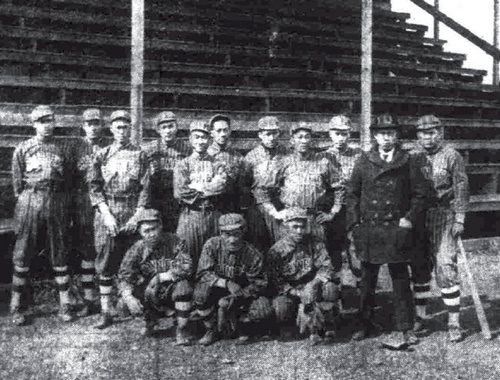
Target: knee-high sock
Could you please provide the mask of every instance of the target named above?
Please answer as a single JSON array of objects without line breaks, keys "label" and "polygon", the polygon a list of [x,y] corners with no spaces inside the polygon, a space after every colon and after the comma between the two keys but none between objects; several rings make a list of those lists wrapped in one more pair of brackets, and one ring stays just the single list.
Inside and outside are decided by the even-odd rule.
[{"label": "knee-high sock", "polygon": [[70,277],[68,273],[67,265],[63,267],[54,267],[55,282],[56,282],[59,293],[60,301],[61,305],[70,303],[69,293],[70,283]]},{"label": "knee-high sock", "polygon": [[113,285],[113,280],[111,277],[107,277],[101,276],[99,280],[99,286],[101,306],[101,314],[111,314],[111,296]]},{"label": "knee-high sock", "polygon": [[421,284],[414,283],[413,285],[414,297],[416,316],[421,318],[425,318],[426,314],[427,302],[431,295],[430,288],[430,282]]},{"label": "knee-high sock", "polygon": [[14,266],[13,272],[12,287],[12,291],[10,309],[11,312],[17,311],[20,307],[22,293],[26,290],[27,282],[28,284],[29,268],[27,267],[22,267]]},{"label": "knee-high sock", "polygon": [[86,301],[90,301],[94,300],[94,274],[95,276],[94,262],[92,261],[83,260],[81,263],[81,269],[82,273],[81,280],[82,287],[84,294],[84,298]]},{"label": "knee-high sock", "polygon": [[460,326],[459,320],[460,304],[460,286],[456,285],[449,288],[442,288],[441,291],[443,301],[448,311],[449,317],[448,325],[452,326]]}]

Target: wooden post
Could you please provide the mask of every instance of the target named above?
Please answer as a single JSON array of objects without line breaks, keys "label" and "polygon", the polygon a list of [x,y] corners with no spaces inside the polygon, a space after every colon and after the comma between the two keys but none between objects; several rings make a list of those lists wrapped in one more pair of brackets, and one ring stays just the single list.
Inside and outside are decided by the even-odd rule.
[{"label": "wooden post", "polygon": [[[434,38],[435,40],[439,40],[440,31],[439,28],[439,21],[435,16],[434,18]],[[434,5],[437,10],[439,10],[439,0],[434,0]]]},{"label": "wooden post", "polygon": [[[493,40],[493,44],[498,50],[499,46],[498,35],[499,30],[499,0],[494,0],[494,25]],[[498,85],[499,83],[499,62],[497,58],[493,58],[493,67],[492,74],[493,78],[492,81],[493,85]]]},{"label": "wooden post", "polygon": [[138,146],[142,143],[143,92],[144,54],[144,0],[132,0],[131,30],[131,86],[130,101],[132,125],[131,138],[132,143]]},{"label": "wooden post", "polygon": [[370,148],[371,144],[370,127],[371,122],[372,92],[372,36],[373,14],[373,0],[362,0],[362,12],[361,51],[361,111],[360,136],[361,148],[367,152]]}]

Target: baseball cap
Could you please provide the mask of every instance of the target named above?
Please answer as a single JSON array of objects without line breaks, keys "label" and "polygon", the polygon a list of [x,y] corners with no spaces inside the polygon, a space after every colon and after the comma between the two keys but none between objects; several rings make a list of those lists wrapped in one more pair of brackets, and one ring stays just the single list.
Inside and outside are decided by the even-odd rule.
[{"label": "baseball cap", "polygon": [[416,127],[417,131],[421,130],[425,130],[434,128],[439,127],[442,125],[440,119],[433,115],[426,115],[424,116],[423,116],[417,120],[417,125]]},{"label": "baseball cap", "polygon": [[210,119],[209,124],[210,128],[213,128],[213,124],[217,121],[225,121],[230,127],[230,119],[228,116],[221,114],[216,114]]},{"label": "baseball cap", "polygon": [[238,229],[243,228],[246,226],[246,221],[242,215],[234,213],[230,213],[232,214],[228,214],[222,215],[219,219],[219,229],[222,231],[230,231]]},{"label": "baseball cap", "polygon": [[100,120],[102,119],[100,110],[95,108],[91,108],[85,110],[82,115],[84,121]]},{"label": "baseball cap", "polygon": [[292,127],[291,132],[293,134],[298,131],[301,130],[305,130],[311,132],[312,132],[312,128],[310,124],[311,123],[303,122],[299,122],[298,124],[294,124]]},{"label": "baseball cap", "polygon": [[283,220],[284,222],[288,222],[294,220],[300,219],[301,220],[306,220],[308,219],[307,210],[302,208],[296,207],[291,207],[285,211],[285,214]]},{"label": "baseball cap", "polygon": [[280,124],[278,118],[274,116],[266,116],[259,119],[258,124],[258,129],[261,130],[268,130],[273,131],[271,130],[279,131],[280,129]]},{"label": "baseball cap", "polygon": [[156,118],[156,126],[159,126],[161,123],[166,122],[173,121],[177,121],[177,117],[176,116],[173,112],[169,111],[165,111],[160,113],[159,113]]},{"label": "baseball cap", "polygon": [[339,115],[332,117],[332,118],[329,123],[328,126],[330,130],[340,130],[347,131],[351,130],[352,126],[351,120],[346,116],[344,115]]},{"label": "baseball cap", "polygon": [[110,116],[110,122],[112,122],[118,120],[124,120],[130,122],[131,122],[131,118],[129,112],[124,110],[116,110],[118,111],[114,111]]},{"label": "baseball cap", "polygon": [[209,125],[205,122],[201,120],[195,120],[191,122],[190,127],[190,132],[197,131],[206,132],[204,133],[210,134],[210,129]]},{"label": "baseball cap", "polygon": [[40,105],[33,109],[33,110],[30,115],[32,122],[35,122],[40,120],[49,116],[54,116],[54,112],[53,112],[52,108],[46,105]]},{"label": "baseball cap", "polygon": [[139,223],[150,221],[156,221],[161,222],[161,215],[159,211],[154,209],[144,209],[140,211],[137,220],[138,224]]}]

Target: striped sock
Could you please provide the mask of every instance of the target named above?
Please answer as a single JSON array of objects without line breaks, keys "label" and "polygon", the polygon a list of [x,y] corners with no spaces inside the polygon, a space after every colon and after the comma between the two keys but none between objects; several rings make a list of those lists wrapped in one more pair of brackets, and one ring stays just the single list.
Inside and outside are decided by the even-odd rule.
[{"label": "striped sock", "polygon": [[82,272],[81,280],[81,284],[84,294],[84,299],[87,301],[94,301],[94,274],[95,276],[94,262],[85,260],[81,261],[81,274]]},{"label": "striped sock", "polygon": [[67,265],[63,267],[54,267],[55,282],[59,291],[60,301],[61,305],[70,303],[69,291],[70,285],[70,277],[68,273]]},{"label": "striped sock", "polygon": [[107,277],[101,276],[99,280],[99,286],[101,306],[101,314],[111,314],[111,297],[113,286],[113,280],[111,277]]},{"label": "striped sock", "polygon": [[442,288],[441,291],[443,301],[447,309],[449,314],[449,318],[448,325],[451,326],[460,326],[459,322],[460,302],[460,290],[459,285],[457,285],[447,288]]},{"label": "striped sock", "polygon": [[181,302],[177,301],[176,303],[175,301],[175,307],[176,313],[179,318],[188,318],[190,313],[191,307],[191,302]]},{"label": "striped sock", "polygon": [[420,284],[413,284],[414,298],[416,316],[422,318],[426,318],[426,314],[427,302],[431,295],[430,288],[430,282],[426,283]]},{"label": "striped sock", "polygon": [[29,273],[29,267],[22,267],[14,266],[12,284],[12,294],[11,298],[10,311],[14,312],[19,310],[21,302],[21,297],[27,286]]}]

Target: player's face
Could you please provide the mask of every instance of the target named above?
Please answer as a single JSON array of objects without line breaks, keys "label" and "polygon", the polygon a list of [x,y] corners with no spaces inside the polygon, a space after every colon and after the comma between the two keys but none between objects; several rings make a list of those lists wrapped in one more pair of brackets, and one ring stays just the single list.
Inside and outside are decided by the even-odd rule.
[{"label": "player's face", "polygon": [[260,131],[258,135],[260,139],[263,146],[269,149],[273,149],[274,148],[278,145],[279,131],[273,130],[262,130],[264,131]]},{"label": "player's face", "polygon": [[46,116],[34,122],[33,125],[36,131],[36,135],[40,138],[44,139],[52,137],[53,135],[55,125],[55,121],[53,116]]},{"label": "player's face", "polygon": [[302,241],[306,233],[307,222],[306,220],[296,219],[298,220],[293,220],[286,223],[289,235],[295,242],[298,242]]},{"label": "player's face", "polygon": [[127,121],[123,120],[116,120],[112,122],[110,129],[113,135],[115,142],[120,143],[118,144],[124,145],[128,143],[130,139],[130,125]]},{"label": "player's face", "polygon": [[311,132],[310,132],[306,130],[299,130],[294,133],[292,137],[292,144],[296,152],[301,153],[305,153],[309,151],[311,146],[312,141],[312,137]]},{"label": "player's face", "polygon": [[139,228],[139,232],[141,236],[147,244],[152,244],[158,241],[161,235],[162,229],[161,223],[156,221],[146,221],[141,223]]},{"label": "player's face", "polygon": [[223,239],[228,250],[234,252],[240,250],[243,245],[244,230],[240,229],[235,229],[237,230],[227,231],[222,231],[221,234],[222,239]]},{"label": "player's face", "polygon": [[432,149],[436,148],[441,141],[443,137],[442,128],[433,128],[417,132],[418,141],[423,148],[432,150]]},{"label": "player's face", "polygon": [[200,131],[192,131],[190,137],[190,141],[194,151],[198,153],[205,153],[208,147],[209,143],[209,136],[207,133]]},{"label": "player's face", "polygon": [[211,133],[213,140],[218,144],[222,146],[226,145],[229,139],[230,133],[230,128],[227,122],[223,120],[219,120],[213,123],[213,127]]},{"label": "player's face", "polygon": [[332,130],[329,132],[332,143],[334,147],[337,149],[342,149],[346,147],[349,136],[349,132],[348,131],[340,130]]},{"label": "player's face", "polygon": [[169,142],[174,140],[176,136],[178,128],[177,125],[178,124],[174,121],[169,121],[161,123],[158,127],[158,130],[161,137],[163,141]]},{"label": "player's face", "polygon": [[397,141],[397,131],[392,129],[382,129],[375,132],[374,133],[374,137],[376,141],[380,148],[384,151],[390,151],[394,148]]},{"label": "player's face", "polygon": [[99,137],[101,132],[101,122],[98,120],[89,120],[84,122],[83,128],[88,139],[95,139]]}]

